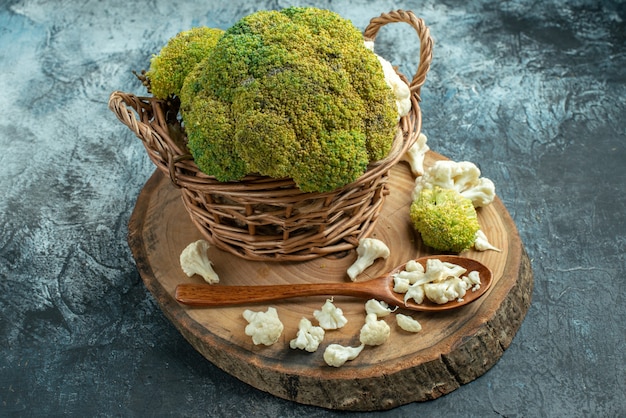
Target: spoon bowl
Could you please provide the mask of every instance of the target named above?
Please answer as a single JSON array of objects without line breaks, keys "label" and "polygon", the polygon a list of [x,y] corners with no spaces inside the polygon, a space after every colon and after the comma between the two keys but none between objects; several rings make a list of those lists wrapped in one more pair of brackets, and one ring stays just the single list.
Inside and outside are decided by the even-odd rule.
[{"label": "spoon bowl", "polygon": [[200,307],[213,307],[249,304],[287,299],[296,297],[311,296],[349,296],[367,299],[375,299],[386,302],[390,305],[416,311],[446,311],[466,305],[478,299],[490,288],[493,279],[491,270],[480,262],[469,258],[451,255],[433,255],[419,258],[415,260],[425,267],[427,259],[438,259],[443,262],[453,263],[466,269],[468,273],[472,271],[478,271],[481,282],[480,287],[477,291],[468,290],[462,300],[456,300],[441,304],[431,302],[425,298],[423,303],[417,304],[412,301],[404,302],[404,294],[393,291],[394,284],[393,275],[404,269],[407,263],[397,267],[389,273],[367,281],[353,282],[299,284],[236,286],[213,284],[195,284],[187,283],[178,285],[176,289],[176,300],[180,303],[191,306]]}]

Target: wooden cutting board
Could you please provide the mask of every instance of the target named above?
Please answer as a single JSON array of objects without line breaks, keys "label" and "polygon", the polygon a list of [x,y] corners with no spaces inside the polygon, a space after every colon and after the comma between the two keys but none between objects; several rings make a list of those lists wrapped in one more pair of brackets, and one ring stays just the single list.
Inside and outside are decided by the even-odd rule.
[{"label": "wooden cutting board", "polygon": [[[397,327],[394,314],[384,318],[392,328],[387,343],[377,347],[366,347],[356,359],[339,368],[327,366],[323,359],[323,350],[331,343],[352,346],[359,346],[359,332],[365,317],[364,300],[345,297],[334,297],[334,304],[342,309],[349,322],[341,330],[329,331],[315,354],[289,348],[289,341],[295,337],[299,321],[303,316],[315,323],[313,311],[322,307],[326,297],[311,297],[258,305],[206,309],[190,308],[177,303],[173,297],[177,284],[203,281],[198,275],[188,279],[179,266],[179,255],[188,244],[203,237],[190,220],[177,189],[157,169],[140,193],[129,224],[129,243],[143,281],[165,314],[196,350],[221,369],[258,389],[296,402],[334,409],[367,411],[388,409],[411,402],[433,399],[450,392],[482,375],[497,362],[514,337],[530,305],[533,282],[531,266],[513,221],[498,197],[489,207],[479,209],[479,222],[492,243],[503,251],[467,251],[464,255],[478,260],[490,268],[494,275],[494,282],[488,293],[476,302],[454,311],[437,313],[419,313],[397,310],[411,315],[422,324],[422,332],[415,334],[406,332]],[[247,261],[219,250],[210,249],[209,254],[222,285],[311,283],[325,281],[348,281],[345,271],[356,258],[354,251],[309,261],[284,263]],[[405,164],[401,163],[392,169],[389,186],[391,190],[372,236],[385,242],[392,252],[388,260],[379,260],[358,278],[364,280],[381,275],[410,259],[433,253],[422,246],[409,224],[408,213],[414,180]],[[272,346],[255,346],[243,330],[247,323],[241,315],[245,309],[266,310],[269,305],[275,307],[285,328],[280,340]],[[425,160],[427,165],[443,156],[430,152]]]}]

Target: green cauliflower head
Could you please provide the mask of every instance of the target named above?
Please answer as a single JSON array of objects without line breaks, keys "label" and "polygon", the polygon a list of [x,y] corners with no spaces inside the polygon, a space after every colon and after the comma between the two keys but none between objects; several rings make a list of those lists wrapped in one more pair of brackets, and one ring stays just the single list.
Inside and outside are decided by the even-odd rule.
[{"label": "green cauliflower head", "polygon": [[457,190],[436,187],[431,189],[423,189],[413,202],[410,208],[410,217],[414,227],[421,235],[424,244],[437,250],[454,252],[458,253],[473,246],[476,232],[480,229],[476,211],[471,200],[462,196]]},{"label": "green cauliflower head", "polygon": [[302,191],[326,192],[348,184],[364,173],[369,163],[383,158],[388,154],[397,131],[398,115],[392,90],[386,84],[381,66],[374,53],[365,47],[361,33],[350,22],[327,10],[293,7],[277,11],[262,11],[246,16],[226,31],[208,55],[187,77],[181,92],[181,111],[188,139],[188,146],[198,167],[204,172],[222,181],[238,180],[248,174],[259,174],[278,178],[291,177]]},{"label": "green cauliflower head", "polygon": [[225,31],[219,29],[204,27],[198,27],[179,33],[168,41],[158,54],[152,57],[150,67],[146,75],[150,82],[150,90],[155,97],[165,99],[171,96],[178,96],[186,77],[201,60],[207,56],[209,51],[213,48]]}]

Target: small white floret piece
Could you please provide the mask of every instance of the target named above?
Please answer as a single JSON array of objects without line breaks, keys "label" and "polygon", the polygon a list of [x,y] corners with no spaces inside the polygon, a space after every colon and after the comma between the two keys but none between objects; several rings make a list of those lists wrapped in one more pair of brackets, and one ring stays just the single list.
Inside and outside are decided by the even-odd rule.
[{"label": "small white floret piece", "polygon": [[410,316],[402,314],[396,314],[396,320],[399,327],[404,330],[408,332],[412,332],[416,333],[421,331],[422,327],[420,323],[416,320]]},{"label": "small white floret piece", "polygon": [[436,259],[428,259],[426,262],[426,269],[410,271],[403,270],[394,275],[394,278],[408,279],[410,286],[417,286],[429,283],[442,281],[449,277],[457,277],[466,272],[467,271],[463,267]]},{"label": "small white floret piece", "polygon": [[[425,277],[425,269],[423,265],[415,260],[409,260],[405,265],[404,269],[393,275],[394,279],[396,278],[400,279],[404,279],[408,281],[410,285],[423,281]],[[407,291],[399,292],[400,293],[404,293]]]},{"label": "small white floret piece", "polygon": [[365,345],[376,346],[383,344],[388,338],[390,334],[390,326],[383,320],[378,320],[376,313],[370,313],[366,315],[365,323],[362,327],[360,333],[360,342]]},{"label": "small white floret piece", "polygon": [[412,174],[417,177],[424,174],[424,161],[425,155],[430,149],[426,143],[428,138],[422,133],[420,133],[416,141],[402,157],[401,160],[406,162],[409,164]]},{"label": "small white floret piece", "polygon": [[411,272],[419,272],[424,273],[425,269],[423,265],[417,261],[415,260],[409,260],[405,265],[404,271]]},{"label": "small white floret piece", "polygon": [[481,285],[481,281],[480,276],[478,271],[471,271],[467,276],[463,276],[462,279],[466,284],[468,289],[471,288],[472,292],[479,290]]},{"label": "small white floret piece", "polygon": [[495,251],[500,252],[501,250],[492,245],[489,241],[486,235],[482,230],[478,230],[475,235],[474,248],[478,251],[484,251],[491,250]]},{"label": "small white floret piece", "polygon": [[443,281],[451,277],[459,277],[467,271],[464,267],[448,262],[443,262],[438,259],[428,259],[426,263],[425,279],[425,283],[434,283]]},{"label": "small white floret piece", "polygon": [[336,367],[340,367],[348,361],[353,360],[360,354],[364,347],[364,344],[357,347],[342,346],[338,344],[330,344],[325,350],[323,356],[326,363],[330,366]]},{"label": "small white floret piece", "polygon": [[293,349],[301,349],[310,352],[315,352],[318,348],[320,343],[323,341],[325,333],[324,329],[320,327],[312,325],[311,321],[303,317],[300,321],[296,337],[290,341],[290,347]]},{"label": "small white floret piece", "polygon": [[[444,304],[451,300],[456,300],[461,301],[467,290],[471,288],[474,291],[480,289],[480,279],[477,271],[470,272],[467,276],[463,276],[468,270],[460,265],[448,262],[444,262],[436,258],[431,258],[426,261],[426,266],[423,272],[415,271],[411,272],[401,271],[394,275],[394,290],[398,293],[404,293],[404,300],[405,306],[412,298],[416,304],[422,304],[425,298],[437,304]],[[411,283],[406,289],[406,282]]]},{"label": "small white floret piece", "polygon": [[318,322],[320,327],[326,330],[338,329],[344,326],[348,321],[344,315],[342,310],[334,305],[332,299],[327,299],[325,303],[320,310],[315,310],[313,314],[315,318]]},{"label": "small white floret piece", "polygon": [[415,303],[419,304],[423,303],[425,295],[423,284],[419,283],[415,283],[409,287],[407,291],[404,296],[404,300],[405,306],[411,298]]},{"label": "small white floret piece", "polygon": [[434,283],[428,283],[424,285],[423,284],[425,296],[431,301],[437,304],[444,304],[450,301],[462,299],[466,292],[467,286],[465,282],[458,277],[453,277],[443,281]]},{"label": "small white floret piece", "polygon": [[495,184],[489,179],[482,177],[480,169],[473,163],[466,161],[457,162],[446,160],[441,160],[434,163],[429,169],[425,170],[424,174],[416,179],[412,195],[413,201],[418,197],[422,189],[440,187],[446,189],[452,189],[457,191],[466,198],[470,199],[475,207],[483,207],[492,203],[495,197]]},{"label": "small white floret piece", "polygon": [[449,262],[442,262],[443,265],[446,270],[446,273],[448,277],[459,277],[468,271],[467,270],[467,269],[459,265]]},{"label": "small white floret piece", "polygon": [[386,244],[379,240],[374,238],[364,238],[359,241],[359,244],[356,250],[358,256],[356,261],[348,268],[347,273],[351,280],[354,281],[358,275],[362,273],[366,269],[373,264],[376,259],[381,258],[385,259],[390,255],[390,251]]},{"label": "small white floret piece", "polygon": [[379,301],[375,299],[370,299],[365,303],[366,314],[372,313],[377,315],[377,317],[383,317],[387,316],[391,313],[396,309],[391,309],[387,303],[383,301]]},{"label": "small white floret piece", "polygon": [[198,240],[188,245],[182,252],[179,259],[181,267],[185,274],[189,277],[193,276],[195,274],[202,276],[207,283],[212,284],[219,282],[219,278],[212,267],[212,263],[208,257],[207,251],[210,247],[209,243],[204,240]]},{"label": "small white floret piece", "polygon": [[495,197],[495,185],[491,179],[480,177],[476,182],[464,189],[461,193],[461,195],[471,200],[475,208],[476,207],[482,207],[487,206],[492,203]]},{"label": "small white floret piece", "polygon": [[401,277],[397,275],[394,275],[393,278],[394,282],[394,286],[393,288],[394,292],[399,293],[405,293],[409,290],[410,284],[409,280],[405,278]]},{"label": "small white floret piece", "polygon": [[396,277],[408,280],[409,284],[412,285],[416,283],[423,283],[427,282],[427,277],[423,271],[408,271],[404,270],[393,275]]},{"label": "small white floret piece", "polygon": [[258,312],[247,310],[243,311],[243,316],[249,324],[245,327],[245,334],[252,337],[253,343],[256,345],[262,344],[268,346],[277,342],[282,332],[284,327],[278,316],[276,309],[269,306],[266,312]]}]

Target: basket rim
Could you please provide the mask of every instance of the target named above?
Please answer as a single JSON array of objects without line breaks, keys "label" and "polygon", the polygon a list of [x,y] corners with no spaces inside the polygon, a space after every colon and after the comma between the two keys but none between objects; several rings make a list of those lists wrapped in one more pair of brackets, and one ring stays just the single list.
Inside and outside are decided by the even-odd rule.
[{"label": "basket rim", "polygon": [[[165,116],[169,111],[170,101],[147,96],[137,96],[131,93],[117,91],[111,94],[112,105],[118,115],[128,115],[127,119],[121,117],[123,123],[129,126],[142,141],[150,157],[157,167],[168,174],[172,183],[177,187],[191,187],[199,190],[203,187],[209,187],[213,190],[228,190],[234,193],[253,193],[256,187],[266,190],[269,186],[286,189],[292,187],[299,191],[293,194],[300,194],[324,196],[334,194],[338,191],[351,188],[358,184],[389,169],[396,164],[414,143],[421,129],[421,110],[419,104],[419,97],[415,94],[411,96],[411,111],[399,119],[397,131],[391,149],[385,158],[369,163],[365,172],[352,182],[330,191],[318,192],[305,192],[298,189],[294,181],[289,177],[277,178],[263,175],[249,174],[239,180],[231,181],[220,181],[200,170],[192,156],[180,141],[172,138],[171,131],[179,122]],[[139,113],[140,121],[136,119],[128,107],[132,108]],[[405,82],[407,78],[398,73]]]}]

